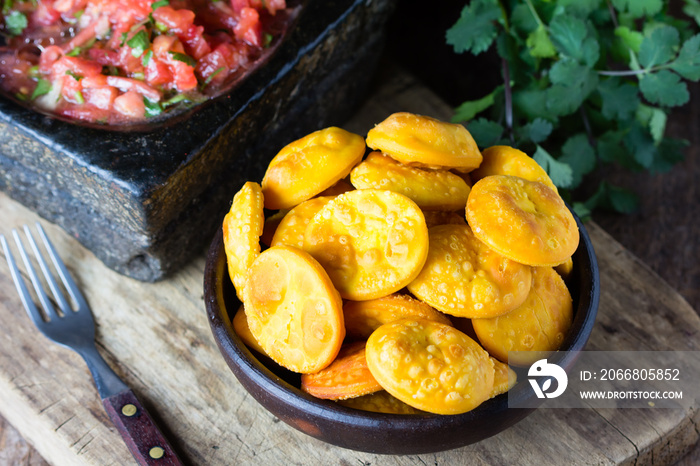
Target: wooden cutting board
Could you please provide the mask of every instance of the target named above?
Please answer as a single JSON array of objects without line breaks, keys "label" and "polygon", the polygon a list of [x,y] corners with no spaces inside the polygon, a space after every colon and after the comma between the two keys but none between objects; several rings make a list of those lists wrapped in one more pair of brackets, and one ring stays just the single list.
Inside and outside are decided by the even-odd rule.
[{"label": "wooden cutting board", "polygon": [[[219,354],[209,329],[202,296],[204,253],[173,277],[155,284],[141,283],[110,271],[91,253],[55,225],[42,222],[83,291],[96,316],[98,347],[109,363],[154,413],[185,459],[196,465],[269,464],[398,464],[669,464],[681,458],[698,440],[699,410],[610,409],[541,409],[513,427],[490,439],[456,450],[428,455],[387,457],[346,450],[323,443],[294,430],[268,413],[243,390]],[[0,262],[0,321],[4,330],[0,336],[0,413],[51,463],[59,465],[135,464],[103,410],[88,370],[79,356],[48,341],[36,330],[22,308],[4,260]],[[601,274],[602,292],[597,322],[587,350],[700,350],[700,320],[692,308],[670,287],[596,225],[590,222],[587,227],[597,253]],[[450,111],[441,101],[403,72],[396,72],[345,127],[362,134],[393,111],[408,110],[447,119]],[[10,228],[37,221],[39,217],[0,193],[0,232],[8,235]]]}]

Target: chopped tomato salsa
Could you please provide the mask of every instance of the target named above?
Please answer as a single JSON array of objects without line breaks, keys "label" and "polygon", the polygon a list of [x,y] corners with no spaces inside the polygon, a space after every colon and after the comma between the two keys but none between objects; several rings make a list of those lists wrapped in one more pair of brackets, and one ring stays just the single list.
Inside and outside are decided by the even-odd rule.
[{"label": "chopped tomato salsa", "polygon": [[109,124],[137,123],[170,111],[179,105],[198,103],[226,89],[227,84],[246,71],[272,42],[279,40],[283,29],[279,20],[287,11],[286,0],[3,0],[0,46],[0,89],[7,94],[47,112],[72,119]]}]

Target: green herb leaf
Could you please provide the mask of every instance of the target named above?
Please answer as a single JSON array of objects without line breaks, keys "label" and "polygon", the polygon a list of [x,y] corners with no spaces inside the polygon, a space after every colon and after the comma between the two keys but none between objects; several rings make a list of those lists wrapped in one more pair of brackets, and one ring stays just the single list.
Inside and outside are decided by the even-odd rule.
[{"label": "green herb leaf", "polygon": [[596,89],[598,82],[598,75],[593,70],[570,59],[564,59],[557,62],[552,68],[549,75],[551,80],[554,84],[547,92],[547,98],[546,103],[547,109],[555,115],[560,116],[568,115],[576,111],[582,104],[585,99]]},{"label": "green herb leaf", "polygon": [[530,51],[530,53],[533,57],[548,58],[552,57],[556,55],[556,51],[547,31],[544,25],[540,25],[536,30],[529,34],[526,43]]},{"label": "green herb leaf", "polygon": [[670,61],[675,55],[675,49],[679,46],[680,38],[678,31],[674,27],[668,26],[663,26],[652,31],[641,43],[638,57],[640,65],[645,69],[649,69],[656,65],[664,64]]},{"label": "green herb leaf", "polygon": [[145,107],[145,117],[152,117],[157,116],[161,114],[163,110],[160,104],[157,102],[152,101],[144,97],[143,100]]},{"label": "green herb leaf", "polygon": [[651,170],[652,172],[661,173],[668,172],[675,165],[684,160],[683,150],[689,145],[689,141],[682,139],[664,138],[657,147],[657,157],[655,157]]},{"label": "green herb leaf", "polygon": [[39,79],[35,88],[29,100],[33,100],[38,97],[46,94],[50,92],[52,88],[51,82],[47,80],[43,79]]},{"label": "green herb leaf", "polygon": [[81,47],[75,47],[72,49],[67,53],[65,54],[68,56],[74,57],[78,56],[81,52],[82,51]]},{"label": "green herb leaf", "polygon": [[634,86],[630,84],[623,84],[618,78],[609,78],[599,82],[597,89],[601,97],[602,103],[602,113],[604,117],[612,120],[617,119],[624,120],[628,119],[639,106],[640,102],[638,95],[638,89]]},{"label": "green herb leaf", "polygon": [[196,66],[196,62],[193,58],[186,54],[177,52],[170,51],[169,54],[173,59],[177,60],[186,64],[189,66],[194,67]]},{"label": "green herb leaf", "polygon": [[454,123],[462,122],[471,120],[474,116],[492,106],[495,100],[495,96],[503,90],[503,86],[499,86],[494,91],[478,100],[470,101],[465,102],[455,109],[455,115],[453,116],[451,121]]},{"label": "green herb leaf", "polygon": [[688,16],[694,19],[697,24],[700,25],[700,0],[685,0],[685,5],[683,8],[683,12]]},{"label": "green herb leaf", "polygon": [[145,67],[147,67],[153,55],[153,51],[149,49],[143,56],[142,59],[142,65]]},{"label": "green herb leaf", "polygon": [[568,187],[572,189],[577,187],[582,183],[583,176],[593,171],[596,165],[596,155],[594,150],[585,134],[579,133],[566,141],[562,147],[562,155],[558,161],[565,164],[572,168],[572,182]]},{"label": "green herb leaf", "polygon": [[668,70],[662,70],[657,72],[648,74],[640,78],[639,83],[639,87],[644,97],[651,103],[667,106],[679,106],[688,102],[690,97],[686,84],[682,81],[678,75]]},{"label": "green herb leaf", "polygon": [[599,157],[601,161],[609,163],[617,162],[622,164],[624,166],[628,166],[624,161],[631,160],[631,156],[626,149],[622,142],[624,135],[624,131],[609,130],[598,138],[596,148]]},{"label": "green herb leaf", "polygon": [[685,41],[676,59],[671,63],[670,68],[679,74],[684,78],[693,81],[698,81],[700,78],[700,34],[698,34]]},{"label": "green herb leaf", "polygon": [[539,145],[537,145],[537,149],[533,157],[533,158],[548,174],[554,184],[560,188],[566,188],[572,185],[573,179],[573,170],[570,166],[555,159],[544,149]]},{"label": "green herb leaf", "polygon": [[622,42],[632,51],[638,54],[642,43],[644,39],[644,35],[639,32],[631,30],[628,26],[620,26],[614,29],[615,36],[619,37]]},{"label": "green herb leaf", "polygon": [[167,6],[170,4],[169,1],[170,0],[160,0],[155,2],[151,5],[152,7],[153,12],[154,11],[158,8],[163,6]]},{"label": "green herb leaf", "polygon": [[65,74],[70,76],[74,78],[75,80],[79,81],[84,78],[83,77],[83,76],[77,74],[71,70],[67,70],[66,69]]},{"label": "green herb leaf", "polygon": [[141,57],[147,48],[148,49],[150,47],[150,43],[148,33],[143,29],[141,29],[130,39],[126,42],[128,46],[132,49],[131,54],[136,58]]},{"label": "green herb leaf", "polygon": [[219,67],[221,68],[216,69],[212,74],[208,76],[204,82],[204,86],[208,85],[214,78],[217,75],[224,70],[224,67]]},{"label": "green herb leaf", "polygon": [[505,130],[500,124],[483,118],[479,118],[470,122],[467,127],[472,136],[479,147],[484,148],[492,146],[500,142]]},{"label": "green herb leaf", "polygon": [[559,15],[554,18],[549,26],[551,40],[557,50],[563,55],[591,67],[598,61],[600,51],[598,42],[594,37],[590,37],[588,29],[585,22],[580,19],[573,16],[565,15]]},{"label": "green herb leaf", "polygon": [[651,136],[640,124],[635,122],[631,127],[624,139],[624,143],[627,148],[633,155],[635,161],[645,168],[649,168],[652,164],[654,160],[656,149],[654,142]]},{"label": "green herb leaf", "polygon": [[541,118],[535,118],[532,122],[528,123],[520,128],[516,129],[519,138],[528,140],[536,144],[545,141],[552,131],[553,127],[552,123]]},{"label": "green herb leaf", "polygon": [[497,0],[473,0],[463,8],[459,20],[447,31],[446,36],[447,43],[453,46],[455,52],[460,53],[468,51],[476,55],[485,51],[490,47],[497,35],[497,30],[494,22],[501,18],[501,10],[498,4]]},{"label": "green herb leaf", "polygon": [[27,26],[28,22],[27,18],[24,14],[16,10],[11,12],[5,16],[5,25],[10,35],[16,36],[20,35]]},{"label": "green herb leaf", "polygon": [[633,18],[639,18],[645,16],[652,16],[660,12],[663,6],[663,0],[612,0],[612,3],[615,8],[620,11],[629,13]]},{"label": "green herb leaf", "polygon": [[655,144],[658,144],[663,138],[665,131],[667,119],[666,112],[659,108],[652,107],[645,105],[640,105],[636,112],[636,118],[643,126],[647,126]]}]

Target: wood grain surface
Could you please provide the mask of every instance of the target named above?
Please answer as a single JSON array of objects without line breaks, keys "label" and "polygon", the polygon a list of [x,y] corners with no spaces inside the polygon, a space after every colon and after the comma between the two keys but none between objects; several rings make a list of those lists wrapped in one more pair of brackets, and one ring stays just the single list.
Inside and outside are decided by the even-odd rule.
[{"label": "wood grain surface", "polygon": [[[196,465],[278,464],[520,464],[670,464],[681,458],[698,440],[699,410],[665,410],[541,409],[513,427],[492,438],[461,449],[428,455],[384,457],[341,449],[310,438],[274,418],[243,390],[220,356],[210,332],[202,297],[204,253],[173,277],[153,285],[118,276],[59,228],[44,222],[47,231],[91,304],[97,321],[97,345],[109,363],[154,414],[184,460]],[[133,464],[133,460],[104,412],[87,369],[78,356],[49,342],[39,334],[25,315],[4,261],[0,261],[0,320],[6,330],[0,338],[0,412],[48,463],[59,465]],[[700,343],[700,318],[677,292],[594,223],[586,225],[598,255],[602,286],[599,316],[588,349],[656,349],[697,350]],[[345,127],[361,134],[390,113],[404,109],[445,118],[449,110],[442,101],[408,75],[397,70]],[[10,227],[37,221],[37,216],[0,193],[1,231],[7,234]],[[18,443],[0,458],[8,464],[43,464],[33,451]],[[2,442],[12,441],[13,433],[3,428]]]}]

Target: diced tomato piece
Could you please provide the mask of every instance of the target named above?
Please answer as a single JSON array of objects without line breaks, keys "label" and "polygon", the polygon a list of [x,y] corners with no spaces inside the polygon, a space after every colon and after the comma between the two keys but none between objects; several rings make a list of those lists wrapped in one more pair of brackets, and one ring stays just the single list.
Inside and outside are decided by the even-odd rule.
[{"label": "diced tomato piece", "polygon": [[114,99],[113,108],[119,113],[130,118],[136,119],[145,118],[145,106],[142,95],[135,91],[129,91],[124,94],[119,96]]},{"label": "diced tomato piece", "polygon": [[98,121],[107,121],[111,111],[97,108],[91,105],[80,105],[70,104],[61,109],[58,113],[75,120],[80,120],[93,122]]},{"label": "diced tomato piece", "polygon": [[40,1],[36,6],[36,10],[33,16],[33,20],[39,24],[43,26],[47,26],[51,25],[60,20],[60,12],[53,8],[53,4],[45,1]]},{"label": "diced tomato piece", "polygon": [[231,0],[231,5],[232,9],[238,13],[240,13],[244,8],[248,8],[251,6],[249,0]]},{"label": "diced tomato piece", "polygon": [[188,29],[185,34],[180,35],[180,37],[186,50],[189,55],[198,60],[202,57],[210,52],[211,48],[209,44],[203,36],[204,27],[192,24]]},{"label": "diced tomato piece", "polygon": [[159,101],[161,97],[160,93],[155,89],[143,82],[135,79],[113,76],[107,76],[107,85],[115,87],[124,92],[135,91],[152,101]]},{"label": "diced tomato piece", "polygon": [[184,9],[176,10],[169,6],[163,6],[158,8],[152,13],[155,20],[160,23],[168,27],[168,29],[177,34],[184,34],[194,22],[195,14],[192,10]]},{"label": "diced tomato piece", "polygon": [[64,99],[69,102],[73,103],[80,104],[84,103],[84,98],[82,95],[82,86],[80,81],[69,75],[65,75],[62,79],[62,87],[61,94]]},{"label": "diced tomato piece", "polygon": [[83,78],[81,81],[83,88],[93,88],[106,87],[108,86],[107,79],[108,77],[105,75],[100,74],[100,75],[91,76]]},{"label": "diced tomato piece", "polygon": [[179,91],[183,92],[194,89],[196,88],[198,83],[194,72],[194,68],[181,61],[171,58],[168,64],[173,75],[173,80],[176,87]]},{"label": "diced tomato piece", "polygon": [[39,63],[39,67],[40,71],[45,72],[49,72],[56,61],[62,57],[63,53],[62,49],[58,46],[49,46],[44,49],[40,57]]},{"label": "diced tomato piece", "polygon": [[168,65],[156,57],[152,57],[147,66],[145,72],[145,80],[151,85],[160,85],[168,83],[173,80],[173,76]]},{"label": "diced tomato piece", "polygon": [[161,35],[156,37],[153,41],[151,48],[155,55],[159,57],[167,57],[167,52],[172,51],[183,53],[184,52],[184,48],[178,38],[174,36],[165,35]]},{"label": "diced tomato piece", "polygon": [[101,74],[102,69],[102,65],[94,61],[78,57],[63,56],[54,63],[51,68],[52,75],[58,77],[64,75],[69,72],[81,77],[92,76]]},{"label": "diced tomato piece", "polygon": [[111,109],[118,94],[118,92],[116,88],[109,86],[102,87],[83,89],[83,95],[85,102],[101,109],[107,110]]},{"label": "diced tomato piece", "polygon": [[119,65],[129,75],[133,73],[142,72],[143,70],[142,60],[141,56],[137,57],[134,57],[131,51],[132,50],[127,44],[119,50]]},{"label": "diced tomato piece", "polygon": [[96,48],[92,48],[88,50],[88,57],[98,63],[104,66],[119,66],[120,62],[119,54],[115,51],[107,49]]},{"label": "diced tomato piece", "polygon": [[234,32],[237,39],[243,40],[252,45],[258,46],[262,46],[262,26],[259,19],[258,11],[252,8],[243,8],[239,22],[234,29]]}]

